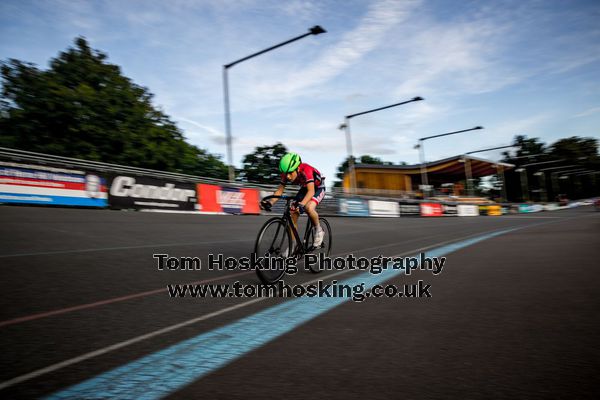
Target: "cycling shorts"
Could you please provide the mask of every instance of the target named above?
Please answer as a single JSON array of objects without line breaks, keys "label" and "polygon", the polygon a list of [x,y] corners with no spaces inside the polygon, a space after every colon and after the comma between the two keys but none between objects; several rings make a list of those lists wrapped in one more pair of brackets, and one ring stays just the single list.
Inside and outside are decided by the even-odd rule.
[{"label": "cycling shorts", "polygon": [[[313,196],[310,200],[310,201],[314,201],[317,206],[321,202],[325,195],[325,185],[323,181],[321,185],[321,186],[317,187]],[[303,200],[308,190],[307,187],[302,187],[298,192],[295,197],[295,200],[299,202]]]}]

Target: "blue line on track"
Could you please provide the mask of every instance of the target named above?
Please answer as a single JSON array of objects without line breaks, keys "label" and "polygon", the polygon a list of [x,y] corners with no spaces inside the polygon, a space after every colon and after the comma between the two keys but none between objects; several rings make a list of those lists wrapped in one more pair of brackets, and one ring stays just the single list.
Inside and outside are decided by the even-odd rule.
[{"label": "blue line on track", "polygon": [[[347,297],[304,297],[287,301],[214,330],[202,334],[146,356],[50,395],[48,399],[95,399],[116,398],[159,399],[226,365],[255,349],[291,331],[300,325],[351,299]],[[486,234],[426,251],[427,257],[439,257],[474,244],[514,230],[519,228],[512,228]],[[337,284],[354,286],[363,283],[368,287],[385,282],[405,271],[400,269],[388,269],[379,274],[364,273],[340,282]]]}]

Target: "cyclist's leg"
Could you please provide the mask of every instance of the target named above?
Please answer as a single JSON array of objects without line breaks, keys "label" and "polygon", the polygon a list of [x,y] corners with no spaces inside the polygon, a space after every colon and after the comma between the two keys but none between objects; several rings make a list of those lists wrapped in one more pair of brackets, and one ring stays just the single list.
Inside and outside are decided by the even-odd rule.
[{"label": "cyclist's leg", "polygon": [[[298,229],[298,224],[297,222],[300,214],[298,210],[291,212],[291,217],[295,228]],[[301,201],[304,197],[306,194],[307,189],[305,188],[301,188],[298,192],[295,197],[295,201]],[[290,226],[290,236],[292,239],[293,244],[293,248],[295,248],[295,237]]]},{"label": "cyclist's leg", "polygon": [[315,192],[313,196],[305,207],[308,215],[312,222],[314,227],[319,227],[319,216],[316,210],[317,207],[320,203],[324,197],[325,193],[325,185],[323,184],[317,188],[316,188]]},{"label": "cyclist's leg", "polygon": [[317,203],[313,201],[312,202],[312,198],[305,207],[306,212],[311,221],[313,225],[313,227],[319,227],[319,217],[317,211],[316,212]]},{"label": "cyclist's leg", "polygon": [[305,208],[314,228],[314,246],[320,246],[323,240],[324,232],[320,225],[318,211],[317,213],[316,209],[318,205],[324,197],[325,193],[325,186],[324,184],[316,189],[315,193]]}]

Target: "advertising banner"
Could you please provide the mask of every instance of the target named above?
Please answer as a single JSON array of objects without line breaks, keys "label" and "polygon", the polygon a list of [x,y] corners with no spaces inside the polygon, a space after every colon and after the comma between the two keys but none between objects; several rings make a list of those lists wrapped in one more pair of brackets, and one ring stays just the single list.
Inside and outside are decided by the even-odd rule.
[{"label": "advertising banner", "polygon": [[458,216],[479,216],[479,209],[477,205],[464,205],[462,204],[457,206]]},{"label": "advertising banner", "polygon": [[543,207],[545,211],[554,211],[559,209],[559,205],[556,203],[550,203],[543,206]]},{"label": "advertising banner", "polygon": [[428,217],[435,217],[442,216],[443,214],[443,208],[441,204],[437,203],[421,203],[420,208],[421,206],[421,216]]},{"label": "advertising banner", "polygon": [[197,204],[197,209],[202,212],[240,214],[260,214],[259,201],[259,191],[255,189],[251,189],[228,187],[221,187],[216,185],[204,184],[197,184],[197,191],[198,195]]},{"label": "advertising banner", "polygon": [[57,168],[45,166],[4,162],[0,162],[0,203],[31,204],[95,207],[107,207],[107,186],[104,178],[96,174],[77,170]]},{"label": "advertising banner", "polygon": [[182,182],[172,181],[141,176],[127,175],[114,175],[110,181],[109,200],[109,205],[114,208],[133,209],[158,209],[176,211],[195,211],[196,195],[195,184]]},{"label": "advertising banner", "polygon": [[369,206],[366,200],[358,198],[339,198],[339,209],[340,214],[351,216],[369,216]]},{"label": "advertising banner", "polygon": [[489,205],[487,208],[487,215],[492,216],[500,216],[503,214],[502,209],[503,208],[499,205]]},{"label": "advertising banner", "polygon": [[502,209],[500,205],[480,205],[479,208],[479,214],[482,215],[494,216],[498,216],[502,215]]},{"label": "advertising banner", "polygon": [[538,204],[520,204],[519,207],[519,213],[527,213],[538,212],[543,211],[543,206]]},{"label": "advertising banner", "polygon": [[534,204],[530,206],[530,212],[540,212],[544,210],[543,206],[539,204]]},{"label": "advertising banner", "polygon": [[400,216],[419,216],[420,214],[420,203],[416,202],[414,203],[400,202],[399,204],[399,208]]},{"label": "advertising banner", "polygon": [[443,215],[446,216],[457,216],[458,214],[457,205],[449,204],[445,204],[442,206],[443,210]]},{"label": "advertising banner", "polygon": [[369,215],[375,217],[400,217],[399,208],[399,204],[396,202],[385,201],[369,200],[368,203],[369,211]]}]

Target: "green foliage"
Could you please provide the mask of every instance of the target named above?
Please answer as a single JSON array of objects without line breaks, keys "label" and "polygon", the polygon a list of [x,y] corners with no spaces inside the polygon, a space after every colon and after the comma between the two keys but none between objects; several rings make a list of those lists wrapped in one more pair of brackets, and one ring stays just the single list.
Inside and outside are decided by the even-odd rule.
[{"label": "green foliage", "polygon": [[597,163],[598,159],[598,140],[594,138],[569,137],[559,140],[550,146],[550,155],[557,159],[564,159],[569,163],[575,163],[587,165]]},{"label": "green foliage", "polygon": [[533,138],[529,139],[525,136],[520,135],[515,137],[513,144],[517,149],[514,156],[509,155],[509,152],[503,152],[504,156],[503,161],[518,165],[557,160],[563,159],[562,165],[575,164],[589,167],[597,163],[599,158],[598,151],[598,140],[594,138],[590,138],[572,137],[560,139],[551,145],[547,146],[537,138]]},{"label": "green foliage", "polygon": [[[567,172],[578,168],[584,171],[600,171],[600,158],[598,154],[598,140],[594,138],[571,137],[561,139],[548,146],[536,138],[529,139],[525,136],[516,136],[513,143],[517,148],[516,154],[511,156],[505,151],[503,161],[516,165],[520,172],[511,169],[505,173],[508,198],[512,200],[521,200],[528,198],[538,201],[543,200],[553,200],[560,194],[566,194],[570,199],[594,196],[598,194],[597,176],[587,175],[581,176],[571,175],[562,180],[560,170]],[[529,191],[524,193],[522,185],[526,182],[529,187]],[[543,171],[536,175],[541,169]]]},{"label": "green foliage", "polygon": [[257,147],[253,153],[245,155],[243,161],[243,167],[238,175],[238,179],[244,182],[251,182],[269,184],[277,184],[280,178],[279,169],[279,161],[282,156],[288,152],[287,148],[281,143],[270,146]]},{"label": "green foliage", "polygon": [[[534,138],[528,139],[527,136],[521,135],[516,135],[513,141],[513,146],[516,146],[517,148],[515,157],[524,157],[520,159],[527,159],[529,156],[534,157],[545,152],[546,151],[546,147],[544,143],[540,142],[538,138]],[[509,155],[509,152],[505,151],[503,153],[505,157],[505,161],[512,159]]]},{"label": "green foliage", "polygon": [[119,67],[106,62],[107,55],[90,48],[86,40],[80,37],[75,40],[75,47],[69,49],[50,61],[50,68],[44,72],[31,64],[12,59],[1,64],[2,88],[0,103],[0,146],[15,148],[51,154],[154,169],[223,178],[227,178],[227,167],[215,156],[186,142],[181,132],[170,118],[152,105],[152,94],[145,88],[137,85],[122,75]]}]

